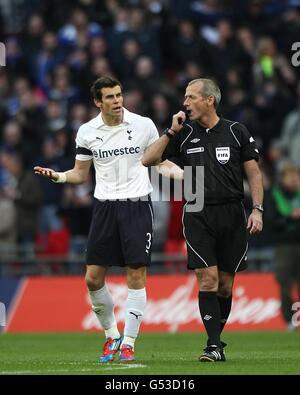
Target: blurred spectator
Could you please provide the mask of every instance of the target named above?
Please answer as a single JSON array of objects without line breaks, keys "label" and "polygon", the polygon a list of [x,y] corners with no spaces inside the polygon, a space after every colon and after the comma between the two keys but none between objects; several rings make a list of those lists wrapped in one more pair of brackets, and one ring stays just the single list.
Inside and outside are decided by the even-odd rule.
[{"label": "blurred spectator", "polygon": [[[294,165],[287,163],[282,168],[279,174],[278,184],[273,186],[266,200],[266,224],[272,229],[275,245],[275,275],[280,288],[281,306],[282,314],[289,330],[297,329],[291,324],[293,298],[292,294],[293,286],[297,285],[298,293],[300,289],[300,170]],[[299,300],[300,294],[298,294],[297,300]]]},{"label": "blurred spectator", "polygon": [[51,88],[49,90],[49,98],[55,100],[59,101],[62,111],[63,115],[67,116],[69,109],[74,102],[79,101],[80,93],[76,85],[74,85],[71,79],[71,74],[69,68],[65,65],[59,65],[53,71]]},{"label": "blurred spectator", "polygon": [[5,259],[5,257],[9,255],[8,252],[10,251],[14,251],[17,239],[17,214],[15,205],[13,199],[7,194],[5,189],[6,183],[5,178],[3,175],[3,169],[0,168],[0,219],[1,217],[0,226],[0,251],[1,259]]},{"label": "blurred spectator", "polygon": [[[62,200],[63,186],[47,182],[47,180],[39,177],[38,181],[41,185],[44,196],[44,201],[40,212],[39,223],[39,231],[41,235],[46,237],[50,232],[60,230],[64,224],[58,212]],[[56,143],[54,137],[50,137],[45,139],[42,146],[42,157],[36,160],[36,163],[41,163],[41,166],[55,169],[55,171],[64,171],[69,165],[66,159],[60,156],[59,148]]]},{"label": "blurred spectator", "polygon": [[159,132],[161,132],[168,127],[172,121],[172,118],[173,110],[170,105],[170,101],[168,100],[166,96],[158,92],[152,97],[150,110],[149,113],[150,118],[152,119],[158,129]]},{"label": "blurred spectator", "polygon": [[2,152],[1,157],[1,162],[8,175],[8,182],[3,188],[5,195],[14,201],[16,210],[16,222],[17,238],[19,245],[29,253],[33,253],[33,245],[38,229],[38,222],[40,207],[41,206],[43,197],[41,188],[39,182],[32,171],[25,169],[21,156],[15,153]]},{"label": "blurred spectator", "polygon": [[18,40],[14,37],[8,37],[5,41],[4,43],[6,48],[6,66],[7,70],[11,77],[12,78],[14,78],[21,75],[25,75],[28,74],[27,64],[23,56]]},{"label": "blurred spectator", "polygon": [[15,118],[21,126],[23,130],[23,135],[27,145],[28,151],[29,156],[25,158],[25,165],[29,166],[32,162],[33,158],[37,156],[39,151],[40,151],[43,135],[45,132],[45,124],[46,126],[45,116],[32,91],[27,91],[21,95],[20,100],[20,110],[17,114]]},{"label": "blurred spectator", "polygon": [[[20,43],[24,55],[24,59],[26,60],[29,70],[34,70],[37,59],[36,60],[37,56],[41,49],[42,45],[42,37],[45,30],[45,24],[43,19],[41,15],[37,14],[32,14],[28,19],[26,28],[24,33],[23,38]],[[26,56],[26,54],[30,54],[30,56]]]},{"label": "blurred spectator", "polygon": [[58,35],[59,42],[64,45],[68,45],[73,46],[77,45],[82,48],[88,44],[89,39],[102,34],[103,30],[101,26],[94,22],[89,22],[88,16],[84,12],[83,10],[77,8],[72,11],[71,19],[69,23],[65,25],[59,30]]},{"label": "blurred spectator", "polygon": [[[78,254],[83,255],[86,249],[87,239],[92,218],[93,204],[93,190],[94,190],[92,177],[90,175],[88,180],[84,183],[76,186],[70,185],[66,185],[64,189],[62,204],[62,214],[67,215],[69,219],[69,223],[68,223],[71,235],[70,246],[70,252],[75,255]],[[71,264],[70,271],[72,273],[77,273],[81,272],[78,266],[74,264]]]},{"label": "blurred spectator", "polygon": [[297,86],[298,104],[297,108],[292,111],[286,115],[282,129],[280,138],[278,142],[278,145],[281,150],[281,154],[288,157],[293,163],[297,164],[298,167],[300,167],[300,82],[298,82]]},{"label": "blurred spectator", "polygon": [[64,112],[59,100],[52,99],[48,101],[48,104],[46,108],[46,112],[47,124],[46,122],[47,128],[47,133],[50,132],[54,132],[65,127],[67,122],[66,115]]}]

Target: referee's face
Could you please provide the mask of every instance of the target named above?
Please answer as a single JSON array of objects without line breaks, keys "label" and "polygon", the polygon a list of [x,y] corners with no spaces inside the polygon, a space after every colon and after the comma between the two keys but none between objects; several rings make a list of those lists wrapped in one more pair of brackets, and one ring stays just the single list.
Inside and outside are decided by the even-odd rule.
[{"label": "referee's face", "polygon": [[112,88],[102,88],[101,92],[102,94],[102,99],[99,101],[95,101],[96,106],[100,109],[104,116],[113,117],[117,117],[121,116],[122,118],[123,102],[123,97],[122,93],[121,88],[120,86],[116,86]]},{"label": "referee's face", "polygon": [[201,119],[208,114],[209,111],[211,111],[211,97],[205,97],[202,93],[202,82],[197,82],[193,84],[188,86],[187,86],[185,95],[184,106],[188,114],[190,120],[197,120]]}]

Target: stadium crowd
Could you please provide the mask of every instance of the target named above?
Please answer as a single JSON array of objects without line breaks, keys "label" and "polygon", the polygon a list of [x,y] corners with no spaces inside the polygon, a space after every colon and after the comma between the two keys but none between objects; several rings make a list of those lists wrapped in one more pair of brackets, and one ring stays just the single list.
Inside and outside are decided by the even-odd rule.
[{"label": "stadium crowd", "polygon": [[[161,133],[171,122],[172,115],[182,107],[184,89],[188,81],[202,77],[215,77],[223,93],[219,114],[243,123],[248,127],[259,146],[266,193],[265,232],[251,241],[252,248],[261,251],[272,245],[274,229],[277,243],[297,244],[300,240],[300,81],[300,67],[294,67],[291,60],[293,53],[290,47],[300,38],[300,0],[254,0],[245,1],[231,0],[88,0],[21,0],[0,2],[0,38],[6,48],[6,67],[0,67],[0,247],[4,250],[7,245],[17,245],[25,250],[35,246],[40,254],[62,254],[69,251],[83,253],[90,223],[93,200],[93,174],[84,185],[74,186],[51,183],[35,176],[32,169],[35,164],[61,171],[73,166],[76,133],[80,125],[96,115],[97,110],[90,97],[90,86],[95,79],[104,75],[113,75],[123,83],[125,109],[151,117]],[[154,251],[175,253],[183,249],[183,238],[181,230],[181,202],[153,202],[156,215]],[[281,222],[268,207],[278,203],[272,203],[273,188],[282,189],[282,193],[292,209],[281,212]],[[288,186],[280,183],[288,171],[294,174]]]}]

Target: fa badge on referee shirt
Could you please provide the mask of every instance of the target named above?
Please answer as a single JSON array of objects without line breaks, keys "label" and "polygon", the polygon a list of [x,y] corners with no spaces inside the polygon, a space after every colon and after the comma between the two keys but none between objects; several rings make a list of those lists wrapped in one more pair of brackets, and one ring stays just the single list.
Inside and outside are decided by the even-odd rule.
[{"label": "fa badge on referee shirt", "polygon": [[227,163],[229,161],[230,157],[230,147],[216,147],[216,157],[219,163],[223,164],[222,165]]}]

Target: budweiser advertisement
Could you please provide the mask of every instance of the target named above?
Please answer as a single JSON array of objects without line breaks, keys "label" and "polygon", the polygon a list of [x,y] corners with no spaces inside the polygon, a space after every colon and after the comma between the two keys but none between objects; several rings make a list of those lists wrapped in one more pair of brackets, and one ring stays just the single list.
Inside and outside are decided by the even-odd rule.
[{"label": "budweiser advertisement", "polygon": [[[83,277],[61,277],[57,278],[41,277],[30,277],[21,281],[8,313],[7,324],[5,328],[6,332],[93,331],[101,330],[95,315],[92,311]],[[185,275],[157,275],[149,276],[147,282],[147,291],[148,301],[142,326],[142,331],[160,331],[171,332],[204,330],[198,308],[198,290],[196,280],[193,274]],[[239,274],[236,278],[233,295],[233,305],[227,328],[227,330],[279,330],[285,328],[280,312],[279,290],[272,274]],[[127,287],[123,277],[109,277],[107,284],[115,302],[115,314],[121,330],[124,325],[124,317],[127,294]]]}]

